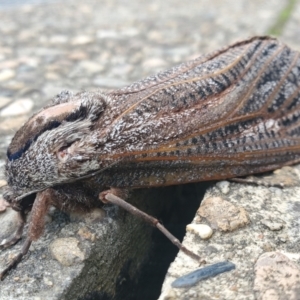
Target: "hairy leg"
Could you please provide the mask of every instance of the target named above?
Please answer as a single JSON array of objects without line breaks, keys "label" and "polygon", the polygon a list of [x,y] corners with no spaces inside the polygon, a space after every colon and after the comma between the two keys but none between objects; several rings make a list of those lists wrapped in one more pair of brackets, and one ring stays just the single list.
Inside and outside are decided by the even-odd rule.
[{"label": "hairy leg", "polygon": [[[29,225],[28,234],[21,251],[8,265],[0,274],[0,280],[3,280],[7,274],[10,270],[16,267],[21,260],[24,255],[26,255],[30,246],[32,241],[37,240],[41,235],[43,231],[45,223],[45,215],[46,215],[51,203],[51,192],[49,189],[42,192],[38,193],[32,207],[31,218]],[[21,225],[17,231],[21,230],[21,235],[23,230],[25,220],[21,229]],[[10,240],[16,239],[16,234],[15,237]]]},{"label": "hairy leg", "polygon": [[8,248],[15,244],[21,239],[23,231],[26,221],[26,215],[25,211],[18,211],[18,222],[19,224],[17,229],[15,233],[8,239],[3,240],[0,245],[0,250]]}]

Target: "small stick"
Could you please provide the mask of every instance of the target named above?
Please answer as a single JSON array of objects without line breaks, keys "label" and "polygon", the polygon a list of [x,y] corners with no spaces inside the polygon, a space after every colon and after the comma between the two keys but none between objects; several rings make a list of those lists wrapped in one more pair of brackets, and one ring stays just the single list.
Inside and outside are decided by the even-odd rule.
[{"label": "small stick", "polygon": [[191,251],[181,244],[179,240],[173,235],[155,218],[149,215],[130,204],[124,200],[118,197],[111,193],[103,194],[105,195],[100,195],[100,199],[104,202],[108,202],[119,206],[126,210],[130,213],[136,216],[141,218],[145,221],[149,223],[153,226],[157,228],[175,245],[182,251],[187,255],[193,259],[196,260],[201,263],[205,263],[205,260],[201,259],[201,257]]}]

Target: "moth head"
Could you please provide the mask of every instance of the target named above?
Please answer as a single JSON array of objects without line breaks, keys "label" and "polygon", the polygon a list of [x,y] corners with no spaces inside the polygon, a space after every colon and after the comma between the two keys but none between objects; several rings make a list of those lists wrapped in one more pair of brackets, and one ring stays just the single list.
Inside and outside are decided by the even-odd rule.
[{"label": "moth head", "polygon": [[95,143],[96,142],[91,133],[97,121],[101,116],[104,111],[107,104],[107,96],[102,94],[82,92],[75,95],[67,92],[63,92],[54,99],[52,103],[31,117],[17,132],[13,138],[7,151],[6,170],[6,175],[8,184],[15,195],[27,194],[44,189],[48,187],[67,182],[75,181],[77,177],[81,177],[100,167],[96,159],[93,159]]}]

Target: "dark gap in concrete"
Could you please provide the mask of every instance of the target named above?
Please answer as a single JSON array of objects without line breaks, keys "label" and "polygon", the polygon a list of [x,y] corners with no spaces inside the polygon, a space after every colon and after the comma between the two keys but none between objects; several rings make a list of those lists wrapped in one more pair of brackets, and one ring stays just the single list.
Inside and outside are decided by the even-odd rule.
[{"label": "dark gap in concrete", "polygon": [[[179,250],[158,230],[154,230],[152,237],[152,250],[146,264],[145,263],[141,269],[141,273],[137,276],[139,277],[135,282],[129,279],[122,283],[122,287],[117,288],[117,296],[113,299],[120,300],[141,300],[139,299],[148,300],[157,299],[160,294],[163,281],[170,263],[174,260]],[[190,184],[174,187],[174,198],[170,209],[166,209],[159,217],[160,220],[168,230],[174,234],[181,242],[185,234],[186,225],[190,223],[194,217],[206,190],[210,183],[199,183],[197,184]],[[93,299],[103,299],[97,297]],[[126,277],[125,272],[123,276]]]}]

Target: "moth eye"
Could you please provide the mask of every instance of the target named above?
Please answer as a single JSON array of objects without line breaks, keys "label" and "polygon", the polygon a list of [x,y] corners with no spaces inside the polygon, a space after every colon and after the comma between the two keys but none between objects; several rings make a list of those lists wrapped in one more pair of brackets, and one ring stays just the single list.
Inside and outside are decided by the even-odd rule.
[{"label": "moth eye", "polygon": [[69,154],[68,147],[63,147],[59,149],[57,153],[57,155],[58,159],[62,162],[66,162],[69,156]]}]

